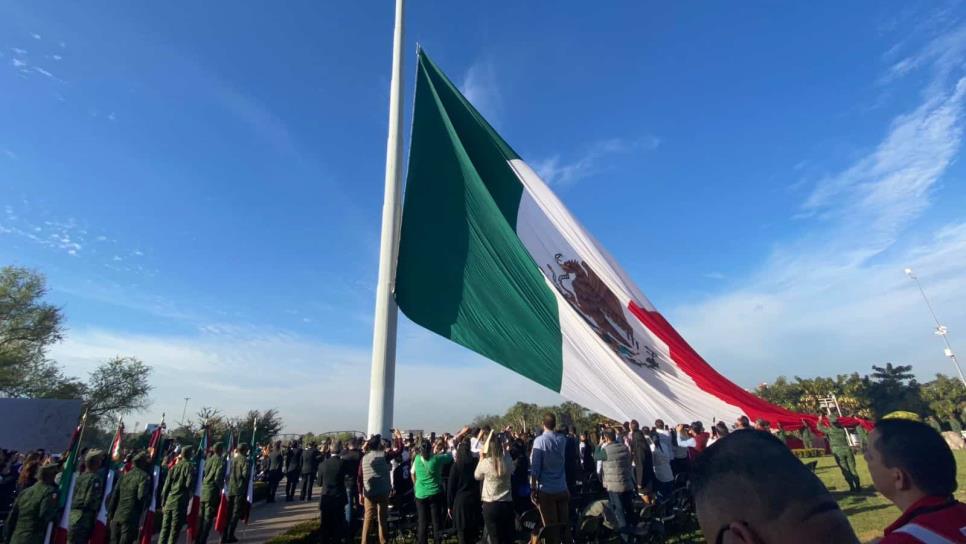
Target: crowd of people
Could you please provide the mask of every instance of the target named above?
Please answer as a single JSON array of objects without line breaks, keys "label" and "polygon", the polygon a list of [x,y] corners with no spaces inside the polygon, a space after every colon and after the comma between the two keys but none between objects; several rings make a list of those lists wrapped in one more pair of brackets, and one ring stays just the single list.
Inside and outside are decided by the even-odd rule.
[{"label": "crowd of people", "polygon": [[[584,432],[558,426],[554,414],[545,414],[541,432],[465,427],[455,434],[412,435],[394,431],[391,437],[349,438],[318,443],[278,442],[263,447],[256,469],[268,484],[267,500],[313,501],[313,483],[320,487],[319,505],[322,543],[385,542],[391,539],[389,522],[412,519],[416,544],[441,543],[445,535],[454,535],[460,544],[510,544],[525,536],[551,544],[574,542],[582,518],[598,515],[624,543],[651,537],[645,514],[664,505],[685,508],[709,543],[858,542],[852,527],[825,485],[789,449],[787,432],[741,417],[730,426],[718,420],[708,432],[700,422],[670,426],[657,419],[650,428],[634,421]],[[883,531],[882,544],[966,542],[966,506],[955,500],[956,462],[948,445],[932,427],[912,420],[882,420],[858,440],[876,489],[904,513]],[[82,451],[70,509],[70,542],[88,544],[99,509],[106,507],[110,542],[133,543],[138,539],[145,510],[154,494],[161,517],[159,543],[176,544],[181,533],[198,474],[193,447],[167,443],[163,448],[159,485],[153,489],[151,451],[132,451],[108,464],[104,451]],[[50,522],[59,518],[57,484],[64,457],[40,451],[21,453],[0,451],[0,510],[6,510],[3,541],[15,544],[41,542]],[[234,531],[244,512],[249,466],[248,444],[239,444],[229,460],[219,442],[206,452],[198,527],[192,542],[207,543],[225,487],[229,519],[222,531],[221,542],[236,542]],[[862,491],[845,431],[832,417],[818,424],[852,492]],[[106,485],[108,466],[117,467],[115,485]]]},{"label": "crowd of people", "polygon": [[[388,522],[392,510],[400,520],[413,513],[416,544],[441,543],[445,534],[454,534],[459,543],[511,544],[529,530],[531,538],[553,544],[572,542],[581,516],[603,514],[621,540],[628,543],[648,536],[640,514],[683,493],[708,543],[859,542],[845,515],[818,476],[790,451],[787,432],[741,417],[731,426],[719,421],[707,432],[701,422],[669,426],[659,419],[649,428],[634,421],[579,434],[574,428],[558,428],[554,414],[546,414],[540,434],[511,429],[465,428],[454,434],[413,436],[394,431],[391,438],[328,440],[320,444],[276,444],[264,453],[266,475],[276,488],[284,474],[288,478],[286,500],[297,500],[294,492],[300,479],[303,485],[299,500],[311,500],[304,481],[314,475],[321,488],[320,507],[322,543],[387,542],[390,538]],[[885,531],[882,543],[965,542],[966,506],[952,498],[956,485],[955,459],[941,435],[921,422],[883,419],[871,434],[860,431],[859,449],[865,453],[875,488],[905,513]],[[851,491],[862,492],[845,429],[831,417],[818,423]],[[521,523],[534,513],[537,524]],[[593,507],[605,499],[605,510]]]}]

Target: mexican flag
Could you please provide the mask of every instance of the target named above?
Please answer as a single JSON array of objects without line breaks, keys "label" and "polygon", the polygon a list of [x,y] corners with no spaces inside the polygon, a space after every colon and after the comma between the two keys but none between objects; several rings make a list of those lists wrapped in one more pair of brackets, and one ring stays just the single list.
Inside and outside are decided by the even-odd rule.
[{"label": "mexican flag", "polygon": [[214,524],[216,531],[223,534],[227,528],[229,519],[228,504],[229,483],[232,466],[232,455],[236,444],[233,432],[230,429],[226,442],[225,450],[227,453],[227,461],[225,464],[225,477]]},{"label": "mexican flag", "polygon": [[163,434],[165,426],[162,418],[162,421],[153,432],[150,438],[148,449],[152,466],[152,486],[151,501],[144,518],[140,533],[139,544],[151,544],[154,531],[154,521],[157,508],[157,501],[160,490],[158,488],[160,477],[161,466],[163,459],[163,453],[161,450]]},{"label": "mexican flag", "polygon": [[[621,422],[634,419],[650,424],[659,417],[670,423],[718,419],[733,421],[742,414],[798,429],[804,416],[772,405],[732,383],[703,360],[656,309],[601,243],[585,229],[532,167],[512,149],[425,54],[419,53],[409,162],[395,282],[395,296],[400,308],[412,321],[474,351],[586,407]],[[653,267],[670,257],[654,255],[641,248]]]},{"label": "mexican flag", "polygon": [[257,418],[253,423],[253,430],[248,462],[249,466],[249,475],[246,493],[246,506],[243,518],[245,524],[247,525],[254,502],[253,495],[255,475],[259,454],[259,450],[256,445],[257,427]]},{"label": "mexican flag", "polygon": [[58,506],[60,513],[59,521],[52,531],[48,528],[46,542],[56,544],[67,544],[70,525],[70,514],[76,477],[77,461],[80,439],[86,419],[86,412],[72,434],[60,478],[58,493]]},{"label": "mexican flag", "polygon": [[118,427],[110,448],[108,452],[107,469],[107,473],[101,505],[98,512],[95,524],[90,540],[90,544],[106,544],[108,541],[108,502],[116,481],[119,476],[118,471],[122,461],[121,454],[121,445],[124,433],[124,426],[122,421]]},{"label": "mexican flag", "polygon": [[186,519],[188,542],[194,542],[199,529],[199,517],[204,469],[209,436],[207,427],[203,429],[202,437],[199,443],[196,455],[195,462],[197,468],[195,488],[193,496],[189,502],[186,515]]}]

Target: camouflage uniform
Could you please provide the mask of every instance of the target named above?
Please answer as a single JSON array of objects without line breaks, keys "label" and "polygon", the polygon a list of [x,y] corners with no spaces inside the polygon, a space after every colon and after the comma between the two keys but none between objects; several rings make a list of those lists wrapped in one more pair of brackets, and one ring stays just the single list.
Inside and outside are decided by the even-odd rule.
[{"label": "camouflage uniform", "polygon": [[[58,500],[57,489],[54,485],[45,483],[42,477],[39,481],[19,494],[7,519],[5,526],[6,542],[10,544],[43,544],[48,524],[56,519],[58,508]],[[48,465],[41,468],[41,471],[57,471],[56,465]]]},{"label": "camouflage uniform", "polygon": [[[70,540],[76,544],[87,544],[94,527],[97,514],[103,498],[104,484],[101,478],[101,471],[95,472],[85,472],[77,477],[75,481],[70,516]],[[91,450],[85,458],[88,466],[93,465],[101,454],[100,450]]]},{"label": "camouflage uniform", "polygon": [[856,468],[854,456],[848,442],[847,432],[844,428],[833,425],[839,420],[836,416],[832,415],[828,419],[831,425],[826,425],[819,420],[818,427],[828,437],[829,445],[836,462],[840,469],[851,491],[859,491],[861,488],[859,479]]},{"label": "camouflage uniform", "polygon": [[186,522],[186,512],[189,500],[193,495],[196,469],[194,464],[191,460],[193,449],[189,446],[182,447],[181,458],[178,462],[168,473],[163,487],[161,496],[163,515],[162,526],[158,544],[176,544],[180,532]]},{"label": "camouflage uniform", "polygon": [[109,515],[110,544],[132,544],[137,541],[140,517],[148,505],[153,492],[151,476],[142,467],[146,459],[143,453],[135,457],[135,465],[131,470],[120,477],[116,486],[110,496]]},{"label": "camouflage uniform", "polygon": [[861,425],[857,425],[855,430],[857,439],[859,444],[860,450],[864,452],[868,446],[868,431]]},{"label": "camouflage uniform", "polygon": [[203,474],[200,509],[199,515],[200,519],[200,528],[195,544],[204,544],[207,540],[216,515],[224,482],[225,459],[220,455],[212,453],[206,460]]},{"label": "camouflage uniform", "polygon": [[[222,542],[236,542],[235,532],[238,522],[243,516],[246,505],[246,498],[250,469],[247,452],[237,451],[234,456],[229,482],[228,507],[230,515],[227,531],[222,536]],[[247,450],[246,444],[239,445],[239,450]]]}]

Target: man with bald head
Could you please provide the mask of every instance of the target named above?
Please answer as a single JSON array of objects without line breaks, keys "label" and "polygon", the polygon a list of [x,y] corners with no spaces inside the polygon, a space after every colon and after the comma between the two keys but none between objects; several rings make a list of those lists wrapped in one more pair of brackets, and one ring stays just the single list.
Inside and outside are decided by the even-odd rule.
[{"label": "man with bald head", "polygon": [[740,432],[730,434],[714,443],[697,458],[692,470],[692,483],[698,520],[707,542],[718,544],[782,544],[859,543],[846,517],[820,480],[810,471],[775,436],[760,432]]}]

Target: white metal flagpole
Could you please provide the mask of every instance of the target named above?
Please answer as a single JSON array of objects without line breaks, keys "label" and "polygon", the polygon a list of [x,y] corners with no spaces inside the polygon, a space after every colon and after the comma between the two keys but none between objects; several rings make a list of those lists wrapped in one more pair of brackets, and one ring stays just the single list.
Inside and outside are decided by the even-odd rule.
[{"label": "white metal flagpole", "polygon": [[398,245],[398,229],[401,213],[401,188],[402,111],[401,106],[403,89],[402,81],[403,18],[404,0],[396,0],[395,22],[390,90],[388,133],[378,281],[376,295],[368,423],[368,435],[379,433],[387,437],[392,424],[393,412],[397,316],[397,308],[393,295]]}]

